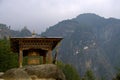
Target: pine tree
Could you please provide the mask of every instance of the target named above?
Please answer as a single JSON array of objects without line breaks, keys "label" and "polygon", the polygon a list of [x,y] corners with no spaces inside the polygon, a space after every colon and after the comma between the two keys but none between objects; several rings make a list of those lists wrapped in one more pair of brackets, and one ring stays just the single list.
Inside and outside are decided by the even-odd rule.
[{"label": "pine tree", "polygon": [[5,71],[11,68],[16,67],[17,67],[17,54],[11,52],[9,42],[8,40],[4,39],[5,40],[0,40],[0,72]]}]

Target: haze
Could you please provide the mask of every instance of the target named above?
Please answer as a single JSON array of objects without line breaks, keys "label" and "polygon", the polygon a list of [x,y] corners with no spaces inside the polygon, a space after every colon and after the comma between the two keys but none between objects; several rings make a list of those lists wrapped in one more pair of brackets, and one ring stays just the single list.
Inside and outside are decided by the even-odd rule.
[{"label": "haze", "polygon": [[75,17],[79,15],[79,14],[88,13],[94,13],[107,18],[109,17],[113,17],[118,18],[120,19],[120,0],[0,0],[0,23],[3,23],[11,26],[12,29],[18,30],[24,27],[25,26],[32,31],[34,30],[38,33],[45,31],[45,29],[56,24],[61,21],[66,19],[70,19]]}]

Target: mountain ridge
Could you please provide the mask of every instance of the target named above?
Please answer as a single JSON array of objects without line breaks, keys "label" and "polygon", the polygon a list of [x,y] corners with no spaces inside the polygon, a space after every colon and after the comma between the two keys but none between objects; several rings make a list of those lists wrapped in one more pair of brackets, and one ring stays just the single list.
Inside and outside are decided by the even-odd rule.
[{"label": "mountain ridge", "polygon": [[[97,76],[101,77],[105,77],[109,80],[114,76],[115,70],[114,68],[115,66],[120,67],[119,62],[120,64],[119,59],[114,58],[116,57],[120,57],[119,50],[120,47],[118,43],[119,43],[120,35],[120,21],[119,19],[111,18],[107,18],[101,17],[95,14],[87,13],[88,14],[84,14],[77,16],[77,17],[70,20],[66,20],[62,21],[57,24],[53,26],[52,26],[40,35],[49,36],[60,36],[64,38],[61,44],[59,58],[59,60],[61,60],[66,63],[69,63],[75,66],[80,74],[83,75],[87,69],[92,69],[96,75]],[[117,43],[117,47],[116,45]]]},{"label": "mountain ridge", "polygon": [[0,23],[0,39],[12,37],[25,37],[33,35],[32,34],[27,28],[27,27],[22,28],[20,31],[18,31],[10,29],[11,26],[8,26],[5,24]]},{"label": "mountain ridge", "polygon": [[[76,67],[76,68],[81,76],[83,76],[85,72],[89,69],[91,69],[95,74],[98,78],[104,77],[108,80],[111,80],[115,73],[115,67],[120,67],[120,63],[119,59],[120,55],[120,49],[119,51],[120,45],[119,46],[120,40],[120,19],[110,18],[105,18],[97,15],[95,14],[88,13],[77,16],[76,18],[75,18],[67,20],[64,20],[58,23],[53,26],[49,27],[46,31],[41,34],[41,36],[52,37],[62,37],[64,38],[62,42],[61,41],[61,45],[59,48],[58,60],[60,60],[64,62],[64,63],[68,63]],[[22,37],[31,36],[31,32],[25,27],[20,31],[11,30],[10,28],[11,27],[4,24],[0,24],[0,38],[9,37],[9,35],[13,37]]]}]

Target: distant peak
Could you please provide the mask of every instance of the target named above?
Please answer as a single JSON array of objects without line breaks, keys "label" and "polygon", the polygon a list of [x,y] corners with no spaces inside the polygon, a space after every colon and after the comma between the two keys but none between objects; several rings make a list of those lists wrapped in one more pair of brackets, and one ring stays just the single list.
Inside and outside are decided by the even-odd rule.
[{"label": "distant peak", "polygon": [[89,15],[98,16],[94,13],[84,13],[82,14],[79,15]]},{"label": "distant peak", "polygon": [[97,14],[93,13],[84,13],[79,15],[78,14],[78,18],[80,16],[99,16]]},{"label": "distant peak", "polygon": [[88,18],[105,18],[103,17],[102,17],[93,13],[83,13],[85,14],[81,14],[76,17],[77,18],[85,18],[83,17]]}]

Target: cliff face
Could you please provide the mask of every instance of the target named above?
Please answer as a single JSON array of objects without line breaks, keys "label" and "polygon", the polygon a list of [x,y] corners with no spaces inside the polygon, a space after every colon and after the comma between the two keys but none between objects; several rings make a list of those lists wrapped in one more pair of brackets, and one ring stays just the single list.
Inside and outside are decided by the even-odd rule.
[{"label": "cliff face", "polygon": [[59,36],[64,38],[64,39],[61,44],[61,46],[59,52],[59,60],[61,60],[66,63],[69,63],[75,66],[81,75],[83,75],[87,69],[92,69],[94,72],[96,76],[102,77],[106,77],[111,80],[111,76],[112,78],[115,71],[114,67],[120,67],[119,62],[120,52],[119,47],[120,49],[119,41],[120,43],[120,20],[118,19],[111,18],[107,19],[104,18],[94,14],[89,14],[89,13],[87,14],[82,14],[73,19],[69,20],[64,20],[53,26],[52,26],[43,33],[42,32],[41,36],[54,36],[52,37]]}]

